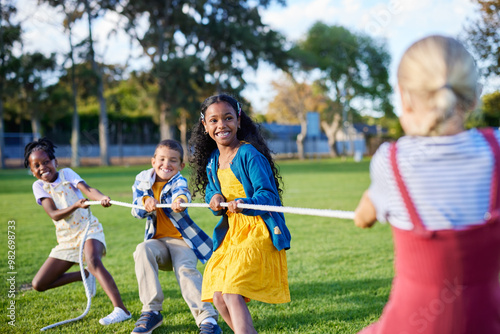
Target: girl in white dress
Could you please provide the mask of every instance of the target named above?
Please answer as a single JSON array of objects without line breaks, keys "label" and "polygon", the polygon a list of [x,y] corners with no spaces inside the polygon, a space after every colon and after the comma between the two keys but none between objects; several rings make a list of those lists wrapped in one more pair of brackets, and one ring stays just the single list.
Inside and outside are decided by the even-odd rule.
[{"label": "girl in white dress", "polygon": [[36,274],[32,282],[33,288],[38,291],[43,291],[77,281],[82,281],[80,272],[67,272],[74,264],[78,262],[80,246],[88,219],[91,219],[91,223],[83,250],[87,268],[86,272],[87,276],[86,280],[92,297],[95,293],[95,277],[104,290],[113,303],[114,311],[98,321],[103,325],[107,325],[129,319],[131,315],[124,305],[117,287],[111,275],[104,266],[101,260],[106,251],[106,245],[102,226],[96,217],[89,213],[84,194],[90,199],[100,201],[102,206],[107,207],[111,205],[109,197],[104,195],[98,190],[87,185],[83,179],[71,169],[67,168],[57,171],[57,160],[54,154],[55,145],[48,139],[43,138],[25,145],[25,167],[29,167],[33,175],[38,179],[33,185],[33,190],[37,203],[42,206],[55,225],[58,245],[53,248],[48,258]]}]

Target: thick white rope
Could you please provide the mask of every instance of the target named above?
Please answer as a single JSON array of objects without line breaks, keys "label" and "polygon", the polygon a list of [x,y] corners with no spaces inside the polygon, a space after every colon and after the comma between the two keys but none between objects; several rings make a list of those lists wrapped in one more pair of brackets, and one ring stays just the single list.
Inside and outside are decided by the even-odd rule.
[{"label": "thick white rope", "polygon": [[84,246],[91,222],[91,211],[88,207],[88,221],[84,233],[80,247],[79,261],[80,271],[86,294],[87,298],[87,306],[84,312],[79,316],[75,318],[62,321],[45,327],[40,330],[45,331],[52,328],[71,322],[77,321],[81,319],[86,316],[90,309],[92,297],[90,293],[89,287],[87,286],[85,273],[83,263],[83,250]]},{"label": "thick white rope", "polygon": [[[316,216],[346,219],[354,219],[354,212],[350,211],[319,209],[302,208],[278,206],[247,204],[239,203],[237,208],[250,209],[262,211],[266,211],[287,213]],[[144,209],[142,205],[137,205],[111,200],[110,203],[115,205],[140,209]],[[200,207],[207,208],[210,206],[205,203],[181,203],[181,207]],[[157,208],[171,208],[171,204],[158,204]],[[92,205],[101,204],[101,201],[89,201],[85,203]],[[221,207],[227,207],[228,203],[221,203]]]}]

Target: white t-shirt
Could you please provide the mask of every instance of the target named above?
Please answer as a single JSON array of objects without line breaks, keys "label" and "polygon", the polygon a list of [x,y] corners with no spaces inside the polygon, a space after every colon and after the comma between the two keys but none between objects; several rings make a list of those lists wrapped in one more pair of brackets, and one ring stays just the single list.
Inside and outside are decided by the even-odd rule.
[{"label": "white t-shirt", "polygon": [[[79,199],[83,199],[84,197],[80,190],[77,187],[78,183],[85,181],[76,173],[72,169],[68,168],[64,168],[59,171],[57,179],[51,183],[54,187],[55,186],[61,183],[61,178],[60,174],[64,172],[64,177],[66,181],[70,182],[76,193]],[[32,189],[33,187],[33,192],[37,203],[41,206],[41,198],[51,198],[50,194],[49,194],[43,189],[44,183],[42,180],[38,180],[33,183]]]},{"label": "white t-shirt", "polygon": [[[490,146],[480,132],[474,129],[451,136],[429,137],[414,137],[406,136],[399,139],[397,143],[397,162],[403,180],[419,215],[428,230],[459,229],[483,223],[483,219],[489,208],[493,166],[494,160]],[[378,222],[388,222],[399,229],[411,230],[413,225],[396,184],[389,158],[389,143],[384,143],[374,155],[370,166],[371,182],[369,196],[376,209]],[[496,138],[500,142],[498,129],[495,133]]]}]

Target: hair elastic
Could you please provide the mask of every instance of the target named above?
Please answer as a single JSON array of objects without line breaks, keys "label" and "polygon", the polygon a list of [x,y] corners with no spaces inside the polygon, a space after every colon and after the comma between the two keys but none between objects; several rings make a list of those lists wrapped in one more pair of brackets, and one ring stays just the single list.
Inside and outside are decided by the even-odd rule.
[{"label": "hair elastic", "polygon": [[202,120],[204,121],[205,119],[204,114],[201,112],[200,111],[201,119]]},{"label": "hair elastic", "polygon": [[240,102],[237,102],[238,114],[238,116],[241,116],[241,107],[239,103]]}]

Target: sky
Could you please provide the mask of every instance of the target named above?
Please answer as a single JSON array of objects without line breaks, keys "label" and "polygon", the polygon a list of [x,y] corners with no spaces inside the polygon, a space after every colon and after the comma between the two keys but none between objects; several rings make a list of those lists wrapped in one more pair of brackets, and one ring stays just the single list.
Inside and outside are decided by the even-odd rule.
[{"label": "sky", "polygon": [[[286,36],[288,40],[295,41],[303,38],[310,27],[317,21],[330,25],[341,25],[352,31],[364,33],[376,38],[384,39],[392,59],[390,67],[390,84],[396,85],[395,75],[398,62],[407,47],[420,38],[432,34],[440,34],[456,37],[462,34],[468,19],[474,17],[475,7],[470,0],[299,0],[287,0],[287,6],[274,4],[261,12],[263,22]],[[63,52],[68,50],[68,43],[60,25],[62,17],[49,8],[36,6],[36,0],[17,0],[21,18],[28,18],[29,24],[24,25],[25,50],[30,51],[37,50],[46,53],[56,51]],[[103,19],[96,23],[94,28],[97,56],[109,63],[124,63],[131,56],[128,62],[135,69],[147,68],[148,60],[138,58],[141,52],[136,45],[131,48],[124,33],[109,34],[110,29],[120,20],[116,15],[108,15]],[[264,63],[256,71],[250,70],[245,73],[245,78],[249,84],[242,95],[250,101],[257,112],[265,112],[267,105],[275,94],[271,85],[272,81],[281,78],[282,73],[273,67]],[[81,27],[75,29],[78,38],[86,36],[86,27],[82,21]],[[498,84],[483,82],[486,91],[500,88]],[[392,100],[398,114],[398,100],[395,93]]]}]

